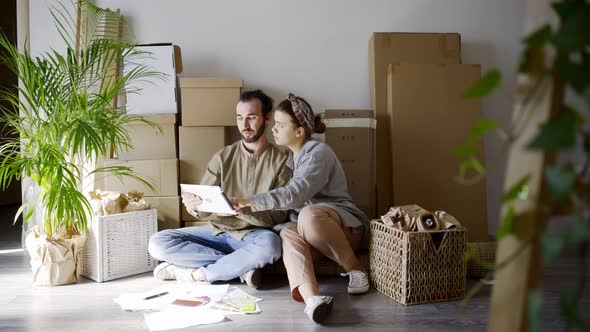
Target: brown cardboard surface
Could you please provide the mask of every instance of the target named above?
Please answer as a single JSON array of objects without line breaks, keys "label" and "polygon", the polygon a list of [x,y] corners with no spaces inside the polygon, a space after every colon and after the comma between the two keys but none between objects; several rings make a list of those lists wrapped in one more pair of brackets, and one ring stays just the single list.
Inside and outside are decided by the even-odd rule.
[{"label": "brown cardboard surface", "polygon": [[179,196],[171,196],[167,197],[145,197],[145,200],[150,204],[151,208],[157,209],[158,213],[158,230],[180,228],[182,225],[180,217],[180,206],[181,204]]},{"label": "brown cardboard surface", "polygon": [[371,110],[326,110],[326,124],[328,128],[325,134],[325,141],[334,150],[344,169],[347,179],[348,188],[356,205],[371,219],[376,218],[376,203],[375,152],[375,119],[365,117],[371,114]]},{"label": "brown cardboard surface", "polygon": [[196,184],[200,183],[200,180],[206,169],[207,165],[215,153],[227,145],[231,144],[239,139],[239,134],[236,126],[230,127],[191,127],[181,126],[179,129],[180,165],[180,183]]},{"label": "brown cardboard surface", "polygon": [[131,139],[131,143],[133,148],[127,151],[119,151],[116,159],[123,160],[169,159],[173,159],[177,158],[177,137],[176,114],[163,114],[161,115],[156,115],[142,116],[147,120],[157,123],[162,128],[162,133],[157,129],[145,124],[141,122],[133,123],[125,127]]},{"label": "brown cardboard surface", "polygon": [[179,194],[178,175],[178,159],[163,159],[161,160],[141,160],[127,161],[113,160],[105,161],[105,166],[119,165],[131,167],[135,174],[152,179],[156,190],[153,191],[137,180],[127,177],[120,180],[114,176],[110,175],[105,177],[105,190],[112,191],[117,191],[125,193],[132,190],[137,190],[144,193],[146,197],[157,196],[176,196]]},{"label": "brown cardboard surface", "polygon": [[180,81],[182,114],[182,126],[234,126],[236,122],[235,114],[236,104],[239,98],[243,84],[242,79],[230,78],[195,78],[181,77]]},{"label": "brown cardboard surface", "polygon": [[378,215],[382,215],[386,213],[393,202],[391,190],[391,153],[389,120],[387,114],[387,65],[393,63],[460,63],[460,35],[456,33],[405,33],[381,32],[373,34],[369,42],[369,69],[371,97],[371,107],[374,111],[377,120],[376,143],[376,163]]},{"label": "brown cardboard surface", "polygon": [[[465,142],[472,128],[481,116],[482,110],[481,100],[464,100],[460,97],[471,85],[479,79],[481,69],[479,65],[443,64],[395,64],[389,66],[388,108],[391,121],[393,174],[393,206],[416,204],[430,211],[443,210],[456,217],[468,230],[468,241],[488,241],[486,189],[485,181],[470,186],[466,186],[455,181],[458,174],[460,161],[455,155],[454,150]],[[483,161],[483,149],[479,149],[479,156]]]}]

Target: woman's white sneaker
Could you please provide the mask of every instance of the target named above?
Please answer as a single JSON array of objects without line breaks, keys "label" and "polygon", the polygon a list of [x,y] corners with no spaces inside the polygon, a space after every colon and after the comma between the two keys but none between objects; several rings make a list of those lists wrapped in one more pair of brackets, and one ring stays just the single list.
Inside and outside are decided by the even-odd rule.
[{"label": "woman's white sneaker", "polygon": [[320,324],[326,319],[330,312],[331,312],[334,300],[331,296],[310,296],[306,301],[306,306],[304,310],[305,314],[313,321],[318,324]]},{"label": "woman's white sneaker", "polygon": [[370,286],[368,277],[365,272],[356,270],[351,271],[346,273],[342,273],[341,276],[349,276],[349,280],[348,291],[349,294],[360,294],[364,293],[368,291]]}]

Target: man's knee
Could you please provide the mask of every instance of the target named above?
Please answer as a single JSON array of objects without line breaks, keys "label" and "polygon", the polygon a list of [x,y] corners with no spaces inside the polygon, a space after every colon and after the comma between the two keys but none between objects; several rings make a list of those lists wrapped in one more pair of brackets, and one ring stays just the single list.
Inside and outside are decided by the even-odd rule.
[{"label": "man's knee", "polygon": [[149,240],[148,247],[148,251],[152,257],[158,260],[164,260],[165,253],[166,249],[166,243],[170,241],[171,237],[171,234],[169,234],[168,230],[163,230],[152,235]]},{"label": "man's knee", "polygon": [[280,237],[276,233],[269,231],[258,235],[256,242],[258,250],[258,254],[264,261],[268,263],[272,263],[278,260],[281,256],[282,249]]}]

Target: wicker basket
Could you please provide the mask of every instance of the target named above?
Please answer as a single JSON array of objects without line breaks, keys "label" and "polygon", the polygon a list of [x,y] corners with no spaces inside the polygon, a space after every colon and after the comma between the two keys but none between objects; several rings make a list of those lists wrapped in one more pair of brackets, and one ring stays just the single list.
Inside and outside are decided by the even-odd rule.
[{"label": "wicker basket", "polygon": [[473,251],[473,257],[467,261],[467,278],[483,278],[492,270],[495,263],[496,251],[496,242],[471,242],[467,244],[468,251]]},{"label": "wicker basket", "polygon": [[155,268],[155,261],[148,253],[149,237],[157,231],[157,209],[139,211],[96,217],[91,223],[85,246],[81,254],[81,275],[99,282],[107,281],[150,271]]},{"label": "wicker basket", "polygon": [[370,224],[370,277],[372,285],[377,290],[398,302],[408,305],[441,301],[464,298],[466,283],[466,265],[464,261],[464,256],[466,249],[466,229],[461,229],[427,232],[404,232],[393,227],[385,225],[379,220],[373,220]]}]

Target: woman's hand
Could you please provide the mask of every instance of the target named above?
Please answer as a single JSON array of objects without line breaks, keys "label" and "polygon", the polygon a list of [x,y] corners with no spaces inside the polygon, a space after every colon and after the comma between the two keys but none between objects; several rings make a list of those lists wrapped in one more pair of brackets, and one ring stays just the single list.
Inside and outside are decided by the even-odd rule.
[{"label": "woman's hand", "polygon": [[237,211],[241,210],[243,208],[251,205],[251,203],[249,199],[243,198],[231,197],[230,200],[232,204]]},{"label": "woman's hand", "polygon": [[198,207],[202,204],[202,199],[198,196],[191,193],[182,192],[181,195],[182,197],[182,201],[188,213],[192,216],[196,218],[199,218],[197,211],[198,211]]}]

